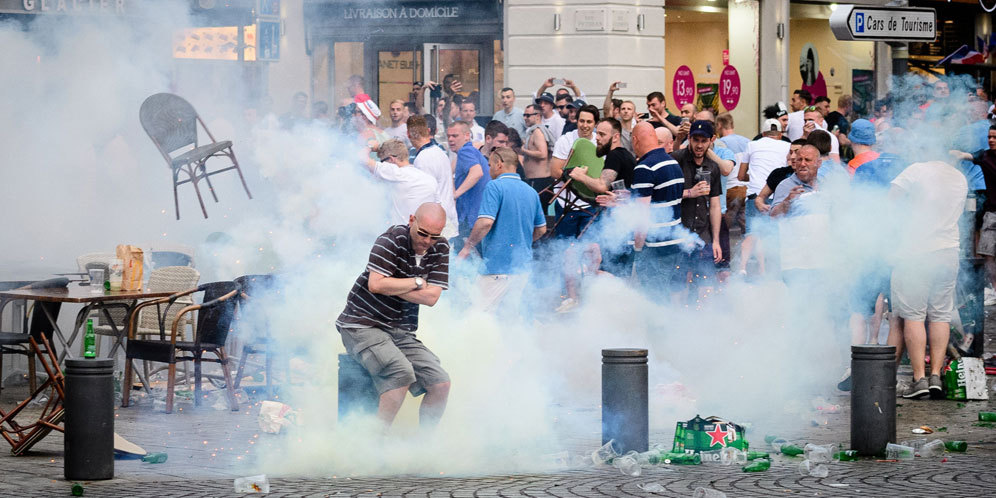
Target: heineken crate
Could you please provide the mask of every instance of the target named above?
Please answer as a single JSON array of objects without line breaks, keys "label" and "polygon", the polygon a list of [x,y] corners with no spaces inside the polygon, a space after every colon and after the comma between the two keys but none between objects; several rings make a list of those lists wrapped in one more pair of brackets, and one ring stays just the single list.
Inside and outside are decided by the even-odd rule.
[{"label": "heineken crate", "polygon": [[726,447],[732,447],[748,452],[748,443],[745,437],[745,431],[743,427],[734,423],[722,419],[718,417],[711,417],[704,419],[698,416],[686,422],[677,422],[672,452],[698,453],[704,451],[717,450]]}]

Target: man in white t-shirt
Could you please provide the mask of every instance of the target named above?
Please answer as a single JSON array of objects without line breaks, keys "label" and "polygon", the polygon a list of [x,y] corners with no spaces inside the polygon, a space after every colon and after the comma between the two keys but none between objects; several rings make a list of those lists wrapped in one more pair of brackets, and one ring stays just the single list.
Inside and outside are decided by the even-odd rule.
[{"label": "man in white t-shirt", "polygon": [[404,101],[400,99],[396,99],[389,104],[389,114],[391,121],[391,126],[384,129],[384,132],[391,137],[403,141],[409,148],[411,145],[407,133],[406,119],[410,116]]},{"label": "man in white t-shirt", "polygon": [[408,149],[403,142],[397,139],[390,139],[383,143],[379,148],[377,152],[378,161],[367,158],[367,165],[371,172],[378,178],[389,183],[391,204],[390,221],[392,225],[404,225],[423,203],[438,202],[436,180],[427,173],[411,166],[408,160]]},{"label": "man in white t-shirt", "polygon": [[767,216],[759,211],[754,201],[764,186],[768,176],[774,169],[785,165],[790,148],[790,144],[781,140],[782,126],[778,119],[766,119],[762,125],[762,137],[747,144],[738,173],[738,180],[747,182],[746,221],[745,237],[742,244],[739,273],[745,276],[747,264],[757,244],[757,257],[759,270],[762,275],[765,270],[764,254],[758,242],[758,235],[764,235],[764,227],[768,221]]},{"label": "man in white t-shirt", "polygon": [[447,238],[457,237],[458,233],[458,223],[456,207],[454,198],[453,173],[448,155],[438,144],[434,139],[425,117],[416,115],[408,118],[406,125],[408,135],[410,140],[417,152],[413,163],[415,168],[428,174],[436,181],[437,202],[442,206],[446,214],[446,223],[441,235]]},{"label": "man in white t-shirt", "polygon": [[484,128],[479,125],[475,119],[477,110],[476,103],[471,100],[464,100],[460,105],[460,120],[465,122],[470,125],[471,140],[475,148],[479,148],[485,143],[484,132]]},{"label": "man in white t-shirt", "polygon": [[[599,117],[598,108],[592,105],[586,105],[578,111],[578,128],[560,136],[556,142],[550,163],[551,178],[560,179],[575,141],[579,139],[587,139],[597,146],[594,130]],[[557,225],[555,229],[555,237],[577,237],[587,225],[591,215],[581,210],[589,208],[589,203],[579,200],[573,203],[572,209],[563,210],[568,208],[567,204],[575,198],[566,188],[557,199],[556,211],[558,215],[564,213],[563,219]],[[559,181],[554,188],[554,192],[559,190],[563,183]]]},{"label": "man in white t-shirt", "polygon": [[[967,180],[963,173],[946,161],[928,161],[910,165],[892,181],[889,195],[899,217],[899,239],[893,255],[895,262],[891,282],[893,312],[904,321],[901,337],[890,336],[888,344],[897,346],[897,355],[901,355],[904,341],[913,371],[913,382],[902,395],[906,398],[919,398],[928,394],[933,398],[943,398],[940,374],[949,340],[950,322],[955,314],[954,297],[959,267],[959,220],[964,211],[968,190]],[[926,375],[924,353],[929,333],[924,321],[929,321],[930,355],[930,376]]]}]

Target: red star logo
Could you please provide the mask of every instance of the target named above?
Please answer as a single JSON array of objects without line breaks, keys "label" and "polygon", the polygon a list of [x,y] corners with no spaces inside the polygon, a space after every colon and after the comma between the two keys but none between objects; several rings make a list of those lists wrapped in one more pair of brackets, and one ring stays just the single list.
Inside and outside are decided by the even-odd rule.
[{"label": "red star logo", "polygon": [[713,431],[709,431],[705,432],[711,437],[710,447],[716,445],[717,443],[724,447],[726,446],[726,439],[728,435],[728,431],[720,429],[720,424],[716,423]]}]

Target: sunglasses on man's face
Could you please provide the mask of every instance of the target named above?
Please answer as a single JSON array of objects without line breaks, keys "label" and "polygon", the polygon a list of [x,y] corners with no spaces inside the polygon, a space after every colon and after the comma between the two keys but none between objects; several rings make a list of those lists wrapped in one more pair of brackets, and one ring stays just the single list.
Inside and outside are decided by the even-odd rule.
[{"label": "sunglasses on man's face", "polygon": [[524,113],[523,116],[528,117],[534,116],[540,114],[538,113]]},{"label": "sunglasses on man's face", "polygon": [[441,237],[441,234],[433,234],[425,230],[418,225],[417,221],[415,221],[416,233],[418,235],[421,237],[435,239]]},{"label": "sunglasses on man's face", "polygon": [[569,106],[565,105],[557,105],[556,108],[561,110],[566,108]]}]

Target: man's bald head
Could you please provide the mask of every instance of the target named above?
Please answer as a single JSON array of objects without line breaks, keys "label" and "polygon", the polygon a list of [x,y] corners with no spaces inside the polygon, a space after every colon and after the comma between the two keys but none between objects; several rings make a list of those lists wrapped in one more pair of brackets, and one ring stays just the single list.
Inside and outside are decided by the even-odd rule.
[{"label": "man's bald head", "polygon": [[659,127],[654,130],[655,132],[659,147],[664,148],[669,154],[673,149],[673,142],[674,140],[673,135],[670,130],[665,127]]},{"label": "man's bald head", "polygon": [[636,156],[641,157],[651,151],[659,147],[657,136],[653,126],[647,122],[639,122],[633,129],[631,133],[633,150]]},{"label": "man's bald head", "polygon": [[428,228],[434,228],[438,226],[440,230],[435,230],[434,233],[438,233],[446,223],[446,212],[439,203],[429,202],[420,205],[415,212],[415,216],[416,220],[419,224]]}]

